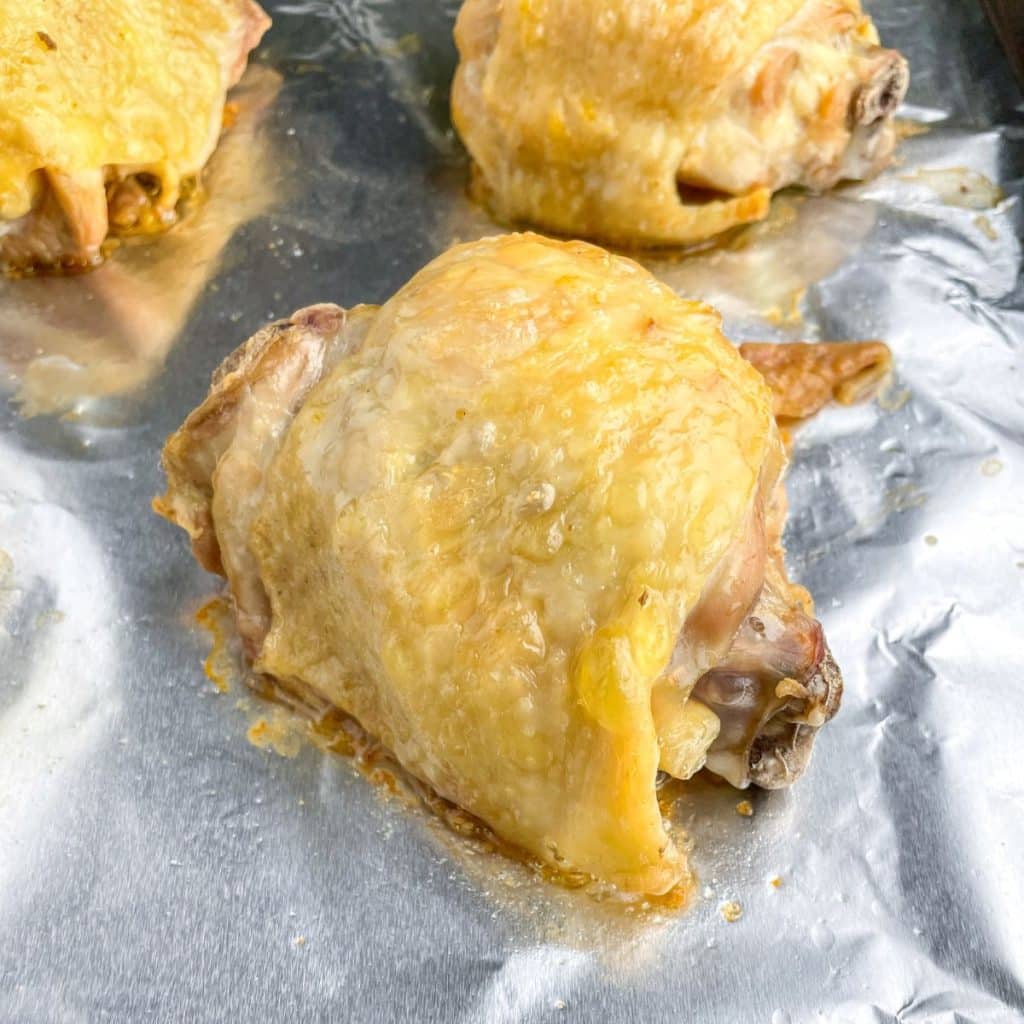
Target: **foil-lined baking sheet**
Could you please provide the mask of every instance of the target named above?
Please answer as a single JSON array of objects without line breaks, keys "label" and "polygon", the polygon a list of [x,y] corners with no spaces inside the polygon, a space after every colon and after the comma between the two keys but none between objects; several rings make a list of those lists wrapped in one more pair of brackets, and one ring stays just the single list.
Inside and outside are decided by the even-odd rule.
[{"label": "foil-lined baking sheet", "polygon": [[[276,21],[239,96],[240,115],[210,168],[208,201],[166,239],[123,249],[98,273],[71,279],[0,282],[0,862],[0,1021],[180,1020],[874,1022],[1004,1022],[1024,1019],[1024,294],[1021,271],[1023,98],[979,6],[965,0],[877,0],[869,5],[886,43],[908,54],[913,73],[899,162],[876,181],[823,196],[779,196],[768,221],[701,255],[645,260],[680,292],[718,304],[734,339],[886,339],[896,355],[896,376],[873,404],[824,412],[798,433],[790,475],[789,559],[795,576],[811,588],[847,684],[843,711],[822,734],[809,773],[791,792],[741,794],[703,780],[690,786],[674,813],[691,832],[699,886],[688,912],[605,903],[547,883],[371,784],[349,760],[294,741],[230,674],[204,671],[217,609],[195,616],[218,586],[193,563],[183,535],[148,511],[162,484],[156,457],[163,439],[203,395],[213,366],[258,326],[313,301],[381,301],[449,243],[495,230],[465,196],[466,161],[446,117],[455,3],[300,0],[270,5]],[[274,740],[257,745],[246,736],[263,715]],[[734,809],[749,795],[752,817]]]}]

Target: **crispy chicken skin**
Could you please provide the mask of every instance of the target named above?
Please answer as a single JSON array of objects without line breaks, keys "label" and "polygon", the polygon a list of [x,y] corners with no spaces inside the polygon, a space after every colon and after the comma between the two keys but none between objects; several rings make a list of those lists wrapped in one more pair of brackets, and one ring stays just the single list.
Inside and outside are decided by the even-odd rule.
[{"label": "crispy chicken skin", "polygon": [[460,57],[452,92],[452,118],[473,159],[475,190],[500,220],[533,224],[563,234],[628,245],[674,245],[701,242],[733,226],[765,217],[772,192],[793,184],[824,190],[840,180],[870,177],[888,163],[895,143],[893,116],[908,84],[907,64],[897,52],[880,48],[875,28],[856,0],[645,0],[616,5],[582,0],[465,0],[454,30]]},{"label": "crispy chicken skin", "polygon": [[833,399],[843,405],[851,405],[871,395],[891,370],[892,356],[887,346],[880,341],[848,342],[834,342],[781,344],[758,342],[746,342],[740,345],[740,354],[758,369],[772,390],[774,415],[778,421],[799,421],[812,416]]},{"label": "crispy chicken skin", "polygon": [[269,18],[253,0],[193,0],[181,5],[156,0],[95,0],[86,7],[72,0],[25,0],[7,6],[0,22],[0,90],[4,112],[0,120],[0,271],[21,273],[50,269],[84,269],[101,262],[101,246],[108,235],[159,232],[174,222],[179,202],[212,154],[221,130],[227,90],[241,78],[248,56],[269,26]]},{"label": "crispy chicken skin", "polygon": [[162,458],[169,486],[154,508],[189,533],[197,560],[228,579],[246,652],[256,670],[347,711],[387,745],[410,772],[542,861],[578,869],[631,891],[661,893],[686,876],[685,856],[666,832],[655,793],[658,770],[686,779],[705,765],[737,785],[788,785],[805,765],[812,736],[837,708],[842,685],[804,590],[787,580],[782,562],[785,456],[764,380],[720,334],[720,317],[706,305],[680,299],[639,266],[595,247],[521,233],[455,247],[427,266],[382,307],[313,306],[261,330],[215,371],[208,397],[167,441]]}]

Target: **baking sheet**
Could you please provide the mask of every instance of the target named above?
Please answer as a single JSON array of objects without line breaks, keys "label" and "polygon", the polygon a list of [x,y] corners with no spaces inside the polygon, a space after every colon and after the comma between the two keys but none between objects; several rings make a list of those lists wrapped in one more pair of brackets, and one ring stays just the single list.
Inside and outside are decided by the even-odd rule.
[{"label": "baking sheet", "polygon": [[[875,182],[822,197],[781,196],[769,221],[709,254],[646,261],[678,290],[719,304],[733,338],[885,338],[895,351],[898,376],[876,404],[826,411],[800,433],[790,473],[789,564],[813,592],[847,685],[842,714],[822,733],[809,774],[790,792],[752,795],[753,818],[736,814],[737,793],[708,783],[694,785],[677,812],[693,831],[700,891],[687,914],[621,908],[553,887],[464,841],[369,783],[349,762],[304,745],[290,758],[246,741],[256,710],[238,686],[222,695],[202,669],[211,639],[194,618],[217,584],[193,563],[182,534],[148,512],[149,498],[163,488],[156,457],[163,439],[202,396],[216,362],[264,322],[313,301],[381,301],[449,243],[494,230],[464,196],[465,160],[446,118],[454,4],[311,0],[270,5],[276,23],[259,53],[254,98],[206,217],[155,245],[125,250],[100,273],[66,282],[0,282],[0,735],[0,1021],[274,1020],[453,1021],[1003,1022],[1024,1019],[1024,657],[1024,287],[1021,274],[1022,99],[982,11],[964,0],[894,0],[869,4],[885,41],[907,53],[914,73],[905,116],[929,128],[904,140],[899,163]],[[728,924],[719,909],[727,899],[741,903],[742,918]]]}]

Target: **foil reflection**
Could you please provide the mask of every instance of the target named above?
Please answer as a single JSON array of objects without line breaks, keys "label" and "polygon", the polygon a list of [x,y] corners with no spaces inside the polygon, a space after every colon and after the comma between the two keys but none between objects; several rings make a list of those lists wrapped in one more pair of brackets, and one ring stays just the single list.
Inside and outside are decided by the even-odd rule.
[{"label": "foil reflection", "polygon": [[873,203],[843,198],[842,191],[824,196],[787,192],[775,198],[767,220],[743,228],[706,251],[683,257],[653,254],[640,259],[653,273],[684,297],[703,300],[719,309],[728,321],[732,319],[765,321],[780,328],[803,328],[800,306],[809,287],[826,278],[854,254],[875,225],[878,214]]}]

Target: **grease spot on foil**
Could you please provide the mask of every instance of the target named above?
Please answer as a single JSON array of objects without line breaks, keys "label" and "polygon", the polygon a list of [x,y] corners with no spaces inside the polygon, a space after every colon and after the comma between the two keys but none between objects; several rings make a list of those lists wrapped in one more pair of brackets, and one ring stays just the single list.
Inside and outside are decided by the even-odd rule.
[{"label": "grease spot on foil", "polygon": [[965,167],[950,167],[952,168],[920,169],[900,177],[901,181],[925,185],[943,204],[966,209],[988,209],[997,205],[1005,196],[1003,190],[983,174]]},{"label": "grease spot on foil", "polygon": [[233,642],[236,636],[233,626],[233,617],[229,601],[221,595],[208,601],[195,614],[195,622],[211,636],[211,648],[203,663],[204,673],[220,693],[230,693],[232,683],[244,678],[239,649]]},{"label": "grease spot on foil", "polygon": [[993,477],[998,475],[1002,472],[1004,465],[1000,459],[992,457],[986,459],[981,465],[981,474],[987,477]]},{"label": "grease spot on foil", "polygon": [[33,624],[34,628],[38,630],[50,625],[60,624],[65,618],[64,613],[57,609],[47,609],[38,613]]},{"label": "grease spot on foil", "polygon": [[11,556],[4,550],[0,548],[0,616],[5,615],[15,600],[14,593],[15,588],[13,584],[14,568],[14,562]]},{"label": "grease spot on foil", "polygon": [[911,392],[906,387],[897,387],[894,381],[890,379],[877,394],[876,401],[880,408],[887,412],[896,412],[905,405],[911,396]]},{"label": "grease spot on foil", "polygon": [[974,217],[974,225],[991,241],[997,241],[999,237],[998,233],[989,218],[984,215],[980,214]]},{"label": "grease spot on foil", "polygon": [[251,744],[261,749],[272,750],[282,757],[293,758],[298,755],[308,735],[308,723],[284,708],[271,708],[269,716],[258,718],[248,729],[247,738]]},{"label": "grease spot on foil", "polygon": [[743,914],[743,910],[742,905],[737,901],[732,900],[722,903],[719,909],[722,917],[727,923],[734,923],[740,920]]},{"label": "grease spot on foil", "polygon": [[923,506],[927,500],[927,495],[912,481],[895,486],[886,492],[884,502],[886,509],[891,512],[903,512]]},{"label": "grease spot on foil", "polygon": [[382,42],[377,49],[380,56],[393,58],[411,56],[420,52],[422,48],[422,41],[416,33],[407,33],[393,41]]},{"label": "grease spot on foil", "polygon": [[928,134],[931,130],[929,125],[916,121],[903,118],[896,118],[894,124],[895,132],[897,139],[901,141],[905,139]]},{"label": "grease spot on foil", "polygon": [[801,307],[806,295],[806,287],[800,287],[792,292],[784,301],[782,306],[776,305],[764,310],[763,315],[766,320],[775,326],[799,326],[804,323]]}]

